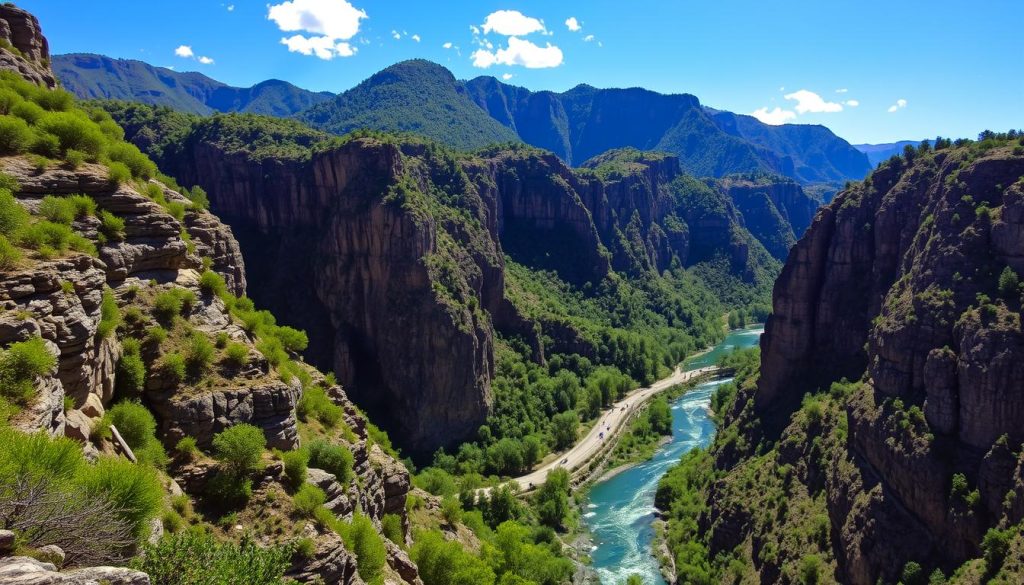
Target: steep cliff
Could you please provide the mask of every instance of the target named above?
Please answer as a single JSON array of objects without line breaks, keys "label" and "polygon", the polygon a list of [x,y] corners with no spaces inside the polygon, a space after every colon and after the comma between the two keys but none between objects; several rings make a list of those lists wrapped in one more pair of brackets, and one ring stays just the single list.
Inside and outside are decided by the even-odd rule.
[{"label": "steep cliff", "polygon": [[[761,342],[760,378],[741,387],[713,449],[712,479],[703,492],[708,508],[699,518],[712,555],[749,543],[754,551],[733,553],[748,564],[744,571],[771,580],[808,570],[843,582],[874,583],[923,578],[937,570],[947,574],[967,562],[953,581],[966,583],[996,577],[1012,583],[1019,579],[1019,552],[1009,546],[1024,516],[1016,502],[1024,485],[1020,482],[1021,396],[1024,391],[1024,332],[1021,328],[1021,205],[1024,195],[1024,145],[1013,135],[983,135],[980,141],[920,149],[884,163],[862,183],[852,185],[818,213],[804,238],[793,248],[773,293],[774,311]],[[811,543],[802,545],[785,535],[810,533]],[[745,482],[756,473],[759,496]]]},{"label": "steep cliff", "polygon": [[35,16],[9,3],[6,3],[0,7],[0,70],[12,71],[20,77],[50,88],[57,86],[56,78],[50,68],[49,42],[43,35],[38,21]]}]

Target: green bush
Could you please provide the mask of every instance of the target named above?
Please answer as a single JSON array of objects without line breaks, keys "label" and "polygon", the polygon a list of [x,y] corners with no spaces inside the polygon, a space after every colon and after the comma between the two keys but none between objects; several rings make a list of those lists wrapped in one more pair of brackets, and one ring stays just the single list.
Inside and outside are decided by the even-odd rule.
[{"label": "green bush", "polygon": [[233,342],[229,342],[225,348],[225,362],[232,367],[239,368],[243,367],[248,363],[249,347],[243,343]]},{"label": "green bush", "polygon": [[184,220],[186,209],[185,205],[182,203],[176,201],[167,203],[166,208],[167,212],[173,217],[180,222]]},{"label": "green bush", "polygon": [[34,381],[36,377],[48,374],[57,363],[56,357],[50,353],[41,337],[35,337],[25,341],[13,343],[5,350],[0,350],[0,396],[18,403],[23,404],[34,395]]},{"label": "green bush", "polygon": [[223,295],[226,291],[226,284],[224,280],[219,274],[207,269],[201,275],[199,281],[199,288],[204,294],[211,295]]},{"label": "green bush", "polygon": [[50,90],[39,88],[32,94],[31,99],[44,109],[53,112],[61,112],[71,110],[74,103],[74,97],[68,92],[60,89]]},{"label": "green bush", "polygon": [[405,547],[404,531],[401,517],[395,514],[386,514],[381,518],[382,532],[389,540],[403,548]]},{"label": "green bush", "polygon": [[1006,266],[1000,275],[998,282],[998,287],[1001,294],[1004,298],[1015,299],[1019,293],[1019,288],[1020,280],[1016,272],[1011,267]]},{"label": "green bush", "polygon": [[298,513],[302,516],[308,518],[312,518],[317,509],[321,507],[326,501],[326,495],[321,489],[311,484],[306,483],[301,485],[297,492],[293,495],[293,503]]},{"label": "green bush", "polygon": [[33,102],[27,101],[23,101],[16,104],[9,110],[10,114],[22,119],[29,124],[36,124],[45,114],[45,110]]},{"label": "green bush", "polygon": [[199,186],[194,186],[190,192],[185,193],[195,207],[200,209],[207,210],[210,208],[210,202],[206,192]]},{"label": "green bush", "polygon": [[10,190],[6,188],[0,188],[0,235],[4,235],[10,238],[19,232],[29,222],[29,214],[27,210],[19,204]]},{"label": "green bush", "polygon": [[125,239],[125,220],[105,210],[99,212],[100,225],[98,230],[107,240],[118,241]]},{"label": "green bush", "polygon": [[15,268],[22,258],[22,254],[18,248],[12,244],[6,236],[0,234],[0,270],[11,270]]},{"label": "green bush", "polygon": [[352,453],[343,446],[330,444],[323,440],[313,440],[309,445],[309,466],[321,469],[336,476],[338,482],[344,486],[352,479],[352,472],[354,461]]},{"label": "green bush", "polygon": [[246,477],[240,477],[230,472],[215,474],[207,484],[204,493],[215,502],[228,509],[243,506],[248,501],[252,494],[252,480]]},{"label": "green bush", "polygon": [[115,379],[116,391],[121,397],[138,398],[144,389],[146,373],[146,367],[141,355],[140,342],[133,338],[125,338],[122,342],[123,353],[118,365]]},{"label": "green bush", "polygon": [[132,179],[132,173],[128,166],[120,162],[112,162],[108,165],[109,171],[109,176],[110,180],[120,184],[129,183]]},{"label": "green bush", "polygon": [[121,322],[121,315],[115,299],[111,291],[108,289],[102,293],[101,312],[101,319],[96,333],[103,339],[113,333]]},{"label": "green bush", "polygon": [[62,197],[56,197],[48,194],[41,201],[38,209],[40,215],[53,222],[70,225],[75,218],[75,206],[71,201]]},{"label": "green bush", "polygon": [[198,458],[201,453],[198,447],[196,439],[189,436],[185,436],[176,443],[175,447],[175,451],[183,456],[186,460],[193,461]]},{"label": "green bush", "polygon": [[109,145],[107,154],[108,158],[116,163],[124,164],[129,171],[132,177],[145,180],[148,180],[157,175],[157,169],[155,164],[132,144],[123,142],[120,142]]},{"label": "green bush", "polygon": [[90,241],[79,235],[74,233],[69,226],[44,220],[24,227],[20,232],[18,239],[22,246],[38,251],[45,257],[53,257],[70,249],[95,255],[95,247]]},{"label": "green bush", "polygon": [[70,439],[62,437],[52,438],[44,433],[26,434],[11,428],[0,428],[0,485],[10,486],[18,478],[42,477],[57,480],[69,480],[77,476],[85,464],[80,444]]},{"label": "green bush", "polygon": [[280,326],[275,329],[273,334],[281,343],[284,349],[291,353],[297,353],[306,349],[308,345],[308,338],[305,332],[286,326]]},{"label": "green bush", "polygon": [[218,434],[213,438],[213,446],[218,460],[239,477],[247,475],[260,467],[262,454],[266,446],[266,440],[262,430],[252,425],[246,424],[239,424],[229,428]]},{"label": "green bush", "polygon": [[189,312],[195,300],[195,295],[190,290],[178,288],[174,288],[160,293],[154,298],[153,309],[153,313],[157,320],[163,323],[171,323],[176,316],[185,314]]},{"label": "green bush", "polygon": [[240,543],[222,542],[209,533],[198,529],[189,529],[163,538],[154,545],[147,545],[141,554],[133,559],[132,567],[148,574],[154,583],[168,585],[279,585],[290,564],[291,552],[287,547],[262,548],[248,538],[243,538]]},{"label": "green bush", "polygon": [[26,152],[35,141],[35,134],[25,120],[16,117],[2,116],[0,119],[0,153],[7,154],[16,154]]},{"label": "green bush", "polygon": [[160,367],[161,374],[165,376],[172,382],[176,384],[180,383],[185,380],[187,370],[185,359],[180,353],[171,353],[163,356]]},{"label": "green bush", "polygon": [[364,581],[371,583],[381,576],[386,559],[386,548],[380,536],[369,517],[356,511],[349,525],[343,528],[341,535],[346,545],[357,557],[358,572]]},{"label": "green bush", "polygon": [[495,572],[483,561],[462,548],[459,543],[446,540],[440,531],[432,530],[418,535],[411,555],[419,570],[420,577],[425,585],[475,584],[488,585],[495,583]]},{"label": "green bush", "polygon": [[324,389],[318,386],[313,386],[304,390],[303,394],[298,403],[296,409],[297,416],[304,421],[308,421],[310,417],[314,417],[327,427],[332,428],[341,421],[343,414],[343,409],[331,401]]},{"label": "green bush", "polygon": [[145,342],[160,346],[166,339],[168,334],[167,330],[160,326],[154,326],[147,328],[146,333]]},{"label": "green bush", "polygon": [[207,370],[212,362],[215,351],[214,347],[205,334],[197,331],[192,333],[188,340],[187,346],[185,352],[185,360],[188,373],[195,379],[200,379]]},{"label": "green bush", "polygon": [[160,481],[154,470],[146,466],[136,465],[125,459],[103,457],[93,465],[84,466],[77,483],[86,495],[101,495],[112,503],[117,510],[115,514],[131,524],[137,537],[143,536],[149,529],[148,520],[154,517],[161,508],[163,497],[163,489]]},{"label": "green bush", "polygon": [[133,450],[142,447],[148,442],[155,439],[157,424],[155,419],[148,409],[139,403],[126,401],[116,404],[105,414],[117,428],[123,438]]},{"label": "green bush", "polygon": [[97,125],[80,113],[70,112],[53,112],[40,119],[36,126],[43,132],[56,136],[59,141],[61,154],[71,149],[83,152],[95,159],[101,155],[107,140]]},{"label": "green bush", "polygon": [[292,489],[300,487],[306,481],[309,455],[306,451],[301,449],[282,453],[281,456],[284,466],[284,472]]}]

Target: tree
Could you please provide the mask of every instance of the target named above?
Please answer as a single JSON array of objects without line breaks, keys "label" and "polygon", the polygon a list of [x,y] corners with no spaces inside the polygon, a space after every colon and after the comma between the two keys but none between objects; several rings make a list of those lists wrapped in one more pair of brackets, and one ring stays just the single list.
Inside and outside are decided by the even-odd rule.
[{"label": "tree", "polygon": [[577,431],[579,420],[575,411],[570,410],[553,416],[551,422],[551,430],[554,441],[554,445],[555,449],[563,449],[567,448],[575,443],[577,436]]},{"label": "tree", "polygon": [[659,395],[651,404],[648,410],[648,419],[650,423],[652,431],[661,435],[670,435],[672,431],[672,418],[671,409],[665,397]]},{"label": "tree", "polygon": [[1000,275],[998,282],[998,287],[1000,292],[1004,298],[1015,298],[1018,292],[1020,280],[1017,274],[1011,267],[1006,266]]},{"label": "tree", "polygon": [[235,475],[239,477],[245,476],[259,468],[261,457],[266,445],[266,441],[262,429],[248,424],[239,424],[229,428],[218,434],[213,438],[213,446],[218,459]]},{"label": "tree", "polygon": [[568,498],[570,479],[568,471],[563,468],[557,468],[548,473],[545,483],[541,487],[535,498],[536,510],[541,523],[552,528],[557,528],[561,527],[569,509]]}]

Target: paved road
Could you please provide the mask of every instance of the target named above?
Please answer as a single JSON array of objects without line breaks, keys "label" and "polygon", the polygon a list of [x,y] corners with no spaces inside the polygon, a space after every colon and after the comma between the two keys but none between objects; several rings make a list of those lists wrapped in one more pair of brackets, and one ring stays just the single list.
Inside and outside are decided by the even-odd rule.
[{"label": "paved road", "polygon": [[571,448],[550,462],[525,475],[509,480],[518,483],[520,490],[527,490],[540,485],[544,482],[549,471],[558,467],[565,467],[572,471],[589,460],[592,456],[600,450],[604,442],[612,440],[615,435],[624,431],[628,427],[623,423],[647,401],[660,392],[672,386],[686,382],[698,376],[718,370],[718,366],[709,366],[700,369],[685,371],[677,368],[672,375],[656,382],[648,387],[636,389],[616,403],[602,414],[595,426]]}]

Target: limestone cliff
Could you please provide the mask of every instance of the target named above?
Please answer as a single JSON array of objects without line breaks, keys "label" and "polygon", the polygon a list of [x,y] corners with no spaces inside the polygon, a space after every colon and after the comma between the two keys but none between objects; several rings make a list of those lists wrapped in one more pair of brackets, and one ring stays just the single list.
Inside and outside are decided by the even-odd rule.
[{"label": "limestone cliff", "polygon": [[34,15],[9,3],[0,5],[0,70],[12,71],[22,77],[41,85],[52,88],[58,84],[50,68],[50,57],[48,41],[43,35],[38,21]]},{"label": "limestone cliff", "polygon": [[[816,562],[842,583],[894,582],[914,571],[950,571],[986,552],[985,575],[1018,580],[1018,563],[992,551],[990,540],[1022,522],[1024,510],[1016,504],[1024,489],[1021,478],[1021,405],[1024,401],[1024,331],[1021,327],[1021,290],[1018,284],[1024,240],[1024,150],[1014,134],[962,145],[920,150],[910,159],[890,159],[863,182],[850,186],[818,214],[807,233],[793,249],[773,292],[774,311],[761,342],[760,380],[741,390],[725,422],[729,428],[715,445],[715,466],[724,477],[707,493],[713,514],[701,516],[714,554],[753,539],[752,570],[768,580],[794,574],[808,551],[768,541],[805,530],[813,513],[828,514]],[[767,525],[749,499],[753,496],[741,478],[759,468],[760,495],[779,490],[790,504],[774,511],[774,521]],[[965,572],[957,582],[970,582],[981,573]],[[767,453],[766,458],[753,456],[758,442]],[[843,377],[861,382],[833,385]]]}]

